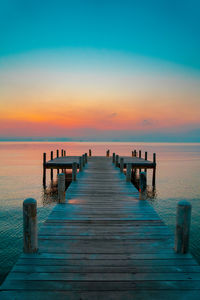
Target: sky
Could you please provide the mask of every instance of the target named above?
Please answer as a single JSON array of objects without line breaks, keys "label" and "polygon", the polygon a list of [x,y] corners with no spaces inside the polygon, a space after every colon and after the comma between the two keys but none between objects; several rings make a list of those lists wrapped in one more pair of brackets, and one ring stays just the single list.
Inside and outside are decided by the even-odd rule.
[{"label": "sky", "polygon": [[170,142],[200,142],[200,0],[129,0],[104,0],[98,1],[90,0],[45,0],[41,1],[23,0],[0,0],[0,140],[69,140]]}]

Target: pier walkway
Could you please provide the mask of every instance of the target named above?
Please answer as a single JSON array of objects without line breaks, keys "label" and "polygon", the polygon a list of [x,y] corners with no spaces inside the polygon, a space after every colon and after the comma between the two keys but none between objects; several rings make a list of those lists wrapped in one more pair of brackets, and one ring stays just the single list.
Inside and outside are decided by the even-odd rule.
[{"label": "pier walkway", "polygon": [[76,181],[71,183],[66,193],[66,204],[57,204],[43,225],[39,233],[39,251],[35,254],[22,254],[2,286],[1,299],[77,299],[82,300],[93,299],[124,299],[149,299],[153,300],[190,299],[200,299],[200,267],[190,254],[175,254],[173,248],[174,244],[173,236],[155,211],[147,201],[139,200],[139,193],[131,183],[127,182],[124,174],[112,164],[111,158],[103,157],[89,157],[84,171],[79,173]]}]

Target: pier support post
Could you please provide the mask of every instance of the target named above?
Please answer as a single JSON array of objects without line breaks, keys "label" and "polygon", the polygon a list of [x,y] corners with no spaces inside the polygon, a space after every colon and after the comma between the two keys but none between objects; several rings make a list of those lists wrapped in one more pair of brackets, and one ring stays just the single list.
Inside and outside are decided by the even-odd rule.
[{"label": "pier support post", "polygon": [[132,157],[134,157],[134,151],[132,151]]},{"label": "pier support post", "polygon": [[64,173],[60,173],[58,176],[58,197],[59,203],[65,203],[65,175]]},{"label": "pier support post", "polygon": [[64,150],[64,156],[66,156],[66,150]]},{"label": "pier support post", "polygon": [[138,151],[134,150],[134,157],[137,157],[137,152]]},{"label": "pier support post", "polygon": [[129,182],[131,181],[131,163],[127,163],[126,166],[126,181]]},{"label": "pier support post", "polygon": [[[57,158],[59,158],[59,152],[58,148],[56,152],[57,154]],[[57,174],[59,174],[59,169],[57,169]]]},{"label": "pier support post", "polygon": [[190,231],[191,215],[191,211],[192,207],[190,203],[187,201],[180,201],[177,206],[176,224],[175,239],[175,252],[185,254],[183,253],[187,253],[189,249],[189,235]]},{"label": "pier support post", "polygon": [[113,153],[112,160],[113,163],[115,163],[115,153]]},{"label": "pier support post", "polygon": [[141,158],[141,150],[139,150],[139,158]]},{"label": "pier support post", "polygon": [[77,163],[75,162],[73,162],[72,167],[72,181],[76,181],[77,179]]},{"label": "pier support post", "polygon": [[124,167],[124,158],[120,158],[120,172],[123,173]]},{"label": "pier support post", "polygon": [[82,164],[84,168],[85,166],[85,155],[83,153],[82,158]]},{"label": "pier support post", "polygon": [[89,150],[89,156],[91,157],[92,156],[92,152],[90,148]]},{"label": "pier support post", "polygon": [[87,154],[88,153],[85,153],[85,161],[86,165],[88,161]]},{"label": "pier support post", "polygon": [[115,166],[118,167],[119,161],[119,155],[116,155],[115,160]]},{"label": "pier support post", "polygon": [[[53,181],[53,169],[51,169],[50,176],[51,181]],[[51,160],[53,160],[53,151],[51,151]]]},{"label": "pier support post", "polygon": [[43,153],[43,187],[46,188],[46,153]]},{"label": "pier support post", "polygon": [[139,183],[139,191],[142,193],[146,191],[147,182],[146,173],[145,172],[141,172],[140,174]]},{"label": "pier support post", "polygon": [[82,156],[80,157],[79,158],[79,172],[82,172],[83,170],[83,160]]},{"label": "pier support post", "polygon": [[23,235],[24,245],[23,249],[24,253],[33,253],[37,252],[38,248],[38,240],[37,221],[37,203],[35,199],[29,198],[23,201]]},{"label": "pier support post", "polygon": [[110,155],[110,150],[107,150],[106,152],[106,156],[109,157]]},{"label": "pier support post", "polygon": [[156,153],[153,153],[153,162],[155,165],[153,169],[152,182],[152,186],[155,187],[156,179]]}]

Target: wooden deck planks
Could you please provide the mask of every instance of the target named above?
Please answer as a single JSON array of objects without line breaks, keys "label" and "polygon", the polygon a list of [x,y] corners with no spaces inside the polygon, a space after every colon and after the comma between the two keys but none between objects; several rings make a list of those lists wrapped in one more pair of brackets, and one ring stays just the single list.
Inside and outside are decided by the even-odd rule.
[{"label": "wooden deck planks", "polygon": [[125,175],[112,165],[110,158],[100,157],[88,157],[88,163],[83,172],[78,174],[78,180],[70,185],[66,193],[66,204],[59,204],[55,206],[39,233],[39,252],[35,254],[22,254],[2,286],[1,299],[54,299],[177,299],[200,299],[200,267],[190,254],[183,255],[174,253],[173,246],[173,236],[155,211],[147,201],[139,200],[139,193],[131,183],[125,181]]}]

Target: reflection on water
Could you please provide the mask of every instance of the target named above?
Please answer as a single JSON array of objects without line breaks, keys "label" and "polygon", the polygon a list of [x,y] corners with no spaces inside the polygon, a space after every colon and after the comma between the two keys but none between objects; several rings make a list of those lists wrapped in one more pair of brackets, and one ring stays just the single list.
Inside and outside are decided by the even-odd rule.
[{"label": "reflection on water", "polygon": [[[22,203],[25,198],[31,197],[37,199],[38,209],[38,215],[39,227],[51,211],[57,200],[57,193],[56,195],[57,184],[56,179],[52,184],[50,180],[50,172],[47,171],[47,188],[43,191],[42,184],[42,153],[47,152],[47,160],[50,159],[50,151],[53,150],[55,155],[57,149],[62,149],[66,150],[68,155],[79,155],[86,152],[91,149],[93,155],[105,155],[107,149],[120,155],[130,155],[133,150],[142,150],[142,157],[144,157],[144,151],[148,151],[148,159],[152,160],[153,152],[157,153],[156,189],[152,189],[152,170],[147,170],[147,180],[148,188],[145,196],[161,216],[173,232],[174,230],[176,208],[177,202],[184,199],[189,200],[193,206],[192,211],[191,244],[191,251],[200,262],[200,188],[199,181],[200,159],[200,144],[173,144],[151,143],[76,143],[69,142],[63,143],[38,142],[30,143],[19,142],[15,143],[11,142],[0,142],[0,162],[1,166],[0,171],[0,246],[0,281],[14,264],[22,249]],[[54,178],[58,177],[55,169]],[[138,182],[138,178],[136,178],[136,185]],[[70,183],[70,174],[68,174],[69,178]]]}]

